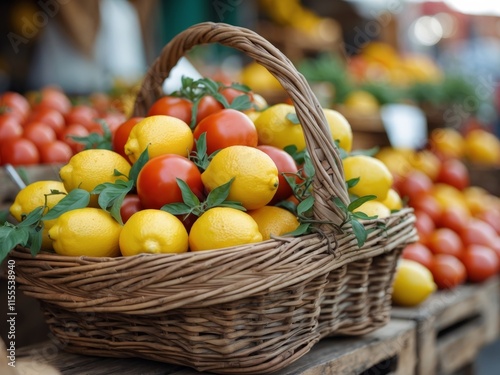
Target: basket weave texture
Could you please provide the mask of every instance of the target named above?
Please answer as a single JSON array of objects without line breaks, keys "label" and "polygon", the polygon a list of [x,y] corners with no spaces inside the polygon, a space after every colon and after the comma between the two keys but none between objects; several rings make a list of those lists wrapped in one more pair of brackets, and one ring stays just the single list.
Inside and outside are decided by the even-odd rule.
[{"label": "basket weave texture", "polygon": [[343,212],[332,202],[332,196],[348,202],[340,155],[331,139],[322,109],[306,81],[283,54],[258,34],[246,29],[219,23],[201,23],[177,35],[164,49],[147,74],[136,102],[134,115],[142,117],[153,102],[162,95],[161,84],[178,60],[195,45],[218,43],[240,50],[267,68],[280,82],[292,99],[306,138],[307,148],[316,171],[314,183],[314,219],[335,224],[322,224],[316,233],[293,238],[278,238],[259,243],[207,252],[155,255],[143,254],[130,257],[107,258],[67,257],[42,252],[33,259],[28,250],[19,248],[12,252],[18,274],[17,279],[25,293],[40,300],[50,328],[65,350],[84,354],[114,357],[141,357],[223,374],[262,374],[279,370],[304,355],[322,337],[333,335],[361,335],[372,331],[388,323],[391,304],[390,291],[397,261],[403,246],[416,240],[412,209],[404,209],[384,219],[368,221],[364,225],[371,231],[365,245],[359,249],[351,227],[335,228],[345,220]]}]

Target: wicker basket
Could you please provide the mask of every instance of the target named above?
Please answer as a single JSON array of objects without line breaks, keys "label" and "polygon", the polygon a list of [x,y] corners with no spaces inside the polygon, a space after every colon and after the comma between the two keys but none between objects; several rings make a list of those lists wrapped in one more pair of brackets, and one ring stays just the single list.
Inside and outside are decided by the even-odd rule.
[{"label": "wicker basket", "polygon": [[[411,209],[405,209],[385,219],[366,222],[372,230],[364,247],[358,248],[352,231],[347,227],[341,234],[332,224],[322,224],[316,233],[294,238],[278,238],[255,244],[205,252],[108,258],[67,257],[44,253],[33,259],[27,249],[17,249],[11,254],[16,261],[17,279],[25,293],[40,300],[50,328],[65,350],[83,354],[114,357],[139,357],[187,366],[203,371],[230,374],[262,374],[282,369],[306,353],[320,338],[331,335],[356,335],[371,332],[389,321],[391,284],[400,251],[404,245],[415,240],[414,217]],[[305,80],[283,54],[263,38],[249,30],[224,24],[201,23],[179,34],[166,46],[147,74],[136,102],[135,115],[143,115],[154,100],[161,95],[161,84],[179,58],[194,45],[216,42],[242,51],[263,65],[277,77],[292,99],[306,136],[307,146],[316,170],[314,215],[316,219],[340,224],[344,219],[343,214],[332,202],[332,196],[348,201],[340,158],[330,136],[322,110]]]}]

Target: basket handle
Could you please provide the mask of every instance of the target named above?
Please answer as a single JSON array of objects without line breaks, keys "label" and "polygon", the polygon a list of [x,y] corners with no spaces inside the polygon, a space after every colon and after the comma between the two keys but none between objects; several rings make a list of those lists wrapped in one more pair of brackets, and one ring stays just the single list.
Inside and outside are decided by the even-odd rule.
[{"label": "basket handle", "polygon": [[[216,43],[239,50],[255,60],[273,74],[284,88],[294,104],[297,116],[304,131],[307,149],[316,172],[313,185],[315,200],[313,210],[315,220],[323,222],[332,222],[338,225],[344,221],[346,214],[332,202],[332,197],[339,197],[343,203],[348,204],[349,200],[345,183],[341,158],[337,148],[331,138],[329,128],[321,106],[303,75],[299,73],[290,60],[279,50],[263,37],[248,29],[222,23],[205,22],[192,26],[175,36],[162,50],[159,56],[151,66],[147,72],[137,96],[133,112],[135,116],[145,116],[150,106],[163,95],[162,86],[170,71],[184,54],[196,45]],[[321,225],[323,230],[332,231],[332,225]]]}]

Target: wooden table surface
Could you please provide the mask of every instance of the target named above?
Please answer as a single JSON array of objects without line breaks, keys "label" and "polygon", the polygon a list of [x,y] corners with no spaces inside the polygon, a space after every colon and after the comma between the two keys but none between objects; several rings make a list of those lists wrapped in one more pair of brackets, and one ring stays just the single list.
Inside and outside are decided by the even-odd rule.
[{"label": "wooden table surface", "polygon": [[[367,370],[373,373],[412,374],[415,366],[415,322],[394,319],[384,327],[370,334],[361,337],[325,338],[313,347],[311,351],[283,370],[273,373],[277,375],[288,375],[305,374],[312,375],[335,374],[360,374]],[[63,352],[51,340],[44,343],[18,349],[17,354],[18,360],[23,358],[47,363],[58,369],[62,375],[108,375],[112,374],[131,375],[194,375],[205,374],[186,367],[139,359],[100,358]]]}]

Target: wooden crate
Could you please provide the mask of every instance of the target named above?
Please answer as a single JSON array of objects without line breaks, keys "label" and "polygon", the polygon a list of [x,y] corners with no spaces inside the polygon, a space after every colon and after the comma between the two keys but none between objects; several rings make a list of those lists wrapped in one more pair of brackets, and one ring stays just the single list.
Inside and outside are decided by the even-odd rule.
[{"label": "wooden crate", "polygon": [[461,286],[453,290],[437,292],[417,308],[409,308],[393,307],[392,318],[405,319],[417,322],[417,363],[416,374],[421,375],[444,374],[452,374],[472,365],[480,349],[485,345],[497,339],[499,331],[499,287],[500,282],[498,276],[482,284]]},{"label": "wooden crate", "polygon": [[[370,334],[358,337],[340,338],[326,338],[315,345],[311,351],[288,367],[280,371],[273,373],[273,375],[297,375],[350,374],[354,375],[367,374],[390,374],[405,375],[413,373],[416,365],[415,359],[416,345],[415,322],[394,319],[384,327]],[[119,373],[123,375],[147,374],[152,375],[194,375],[207,374],[184,367],[139,359],[100,358],[67,353],[62,350],[61,344],[54,341],[48,341],[42,344],[22,348],[17,351],[17,359],[24,360],[30,359],[47,363],[55,367],[64,375],[88,374],[103,375]]]},{"label": "wooden crate", "polygon": [[466,163],[469,172],[470,182],[471,185],[481,187],[488,191],[490,193],[500,198],[500,167],[482,165],[470,163]]}]

